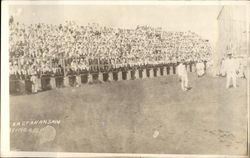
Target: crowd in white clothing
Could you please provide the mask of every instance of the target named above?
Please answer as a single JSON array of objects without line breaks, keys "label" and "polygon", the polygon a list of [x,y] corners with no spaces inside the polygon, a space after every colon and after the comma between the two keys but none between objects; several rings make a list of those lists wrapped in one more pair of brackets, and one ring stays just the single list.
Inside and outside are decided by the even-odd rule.
[{"label": "crowd in white clothing", "polygon": [[27,75],[53,73],[51,74],[80,70],[89,71],[93,70],[93,65],[99,68],[104,68],[109,70],[113,68],[129,67],[145,65],[154,65],[174,63],[183,60],[188,63],[189,62],[206,61],[210,60],[211,54],[211,48],[208,40],[203,39],[195,33],[190,31],[184,32],[165,31],[160,28],[155,28],[147,26],[138,26],[134,29],[126,29],[101,26],[95,23],[84,26],[79,25],[72,21],[67,21],[63,24],[57,25],[40,23],[28,25],[12,21],[10,24],[9,48],[10,56],[10,73]]}]

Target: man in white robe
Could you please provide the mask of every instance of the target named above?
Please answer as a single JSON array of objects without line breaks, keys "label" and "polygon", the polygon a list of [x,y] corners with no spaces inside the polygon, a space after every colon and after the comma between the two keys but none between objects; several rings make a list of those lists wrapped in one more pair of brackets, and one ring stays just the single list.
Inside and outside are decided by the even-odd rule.
[{"label": "man in white robe", "polygon": [[188,77],[186,67],[183,63],[180,63],[177,68],[177,73],[181,80],[181,87],[183,91],[187,91],[188,89]]},{"label": "man in white robe", "polygon": [[202,61],[198,61],[200,62],[197,62],[196,67],[198,77],[202,77],[205,73],[205,66],[203,62]]},{"label": "man in white robe", "polygon": [[228,58],[225,60],[224,67],[226,74],[226,88],[230,88],[231,84],[231,80],[232,80],[233,86],[235,89],[237,86],[237,81],[236,83],[237,73],[237,63],[235,59],[233,58],[232,57],[232,53],[228,53]]},{"label": "man in white robe", "polygon": [[37,93],[38,91],[38,81],[37,77],[35,73],[35,70],[33,70],[31,78],[32,86],[32,93]]}]

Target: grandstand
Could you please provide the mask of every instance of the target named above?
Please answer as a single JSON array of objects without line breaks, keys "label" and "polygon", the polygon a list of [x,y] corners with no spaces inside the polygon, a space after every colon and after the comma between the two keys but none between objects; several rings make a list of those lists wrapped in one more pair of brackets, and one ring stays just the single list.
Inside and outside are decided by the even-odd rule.
[{"label": "grandstand", "polygon": [[[47,90],[47,87],[60,87],[67,86],[69,81],[71,85],[81,84],[87,77],[91,83],[94,77],[95,80],[111,80],[119,78],[119,72],[123,74],[122,79],[133,78],[140,78],[135,76],[140,69],[142,79],[142,71],[147,71],[149,78],[149,71],[154,69],[156,77],[157,69],[160,74],[169,73],[170,69],[175,72],[175,68],[178,62],[185,62],[186,66],[192,68],[196,62],[210,62],[212,49],[208,40],[202,38],[197,33],[189,31],[185,32],[171,31],[164,31],[160,28],[155,28],[147,26],[138,26],[134,29],[126,29],[106,27],[95,23],[85,26],[81,26],[72,21],[59,25],[50,25],[41,23],[32,25],[19,24],[11,16],[10,21],[10,70],[11,88],[11,93],[17,92],[15,88],[19,89],[20,81],[25,82],[27,88],[32,76],[38,77],[40,90]],[[81,78],[77,80],[77,76]],[[49,83],[51,81],[54,83]]]}]

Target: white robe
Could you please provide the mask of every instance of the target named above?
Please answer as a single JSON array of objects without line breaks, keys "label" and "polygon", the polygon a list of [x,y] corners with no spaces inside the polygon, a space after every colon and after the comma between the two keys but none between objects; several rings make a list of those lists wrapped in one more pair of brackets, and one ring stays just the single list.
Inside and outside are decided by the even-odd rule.
[{"label": "white robe", "polygon": [[205,71],[205,67],[204,63],[200,62],[196,64],[196,67],[198,76],[202,76],[205,72],[204,69]]},{"label": "white robe", "polygon": [[188,86],[188,77],[186,67],[185,65],[181,63],[181,64],[178,65],[177,69],[177,73],[181,80],[181,87],[183,91],[187,90]]},{"label": "white robe", "polygon": [[236,73],[238,66],[237,61],[236,63],[235,59],[226,59],[224,64],[224,68],[226,73],[227,80],[226,83],[226,87],[229,88],[231,83],[231,79],[233,83],[233,85],[236,89],[237,85],[236,80],[237,75]]}]

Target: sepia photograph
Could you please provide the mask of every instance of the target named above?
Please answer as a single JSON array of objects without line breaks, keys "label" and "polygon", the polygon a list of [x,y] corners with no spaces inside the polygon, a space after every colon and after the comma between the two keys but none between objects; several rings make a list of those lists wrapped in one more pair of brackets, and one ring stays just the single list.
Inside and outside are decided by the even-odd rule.
[{"label": "sepia photograph", "polygon": [[249,154],[248,146],[249,134],[249,71],[250,67],[249,18],[249,3],[214,3],[176,4],[132,2],[114,3],[51,3],[43,1],[28,3],[13,3],[6,5],[8,23],[5,31],[7,43],[7,52],[0,52],[7,54],[8,58],[2,59],[6,61],[7,74],[0,73],[9,79],[4,81],[9,89],[5,92],[9,98],[8,108],[9,122],[9,146],[11,152],[61,152],[84,153],[139,154],[177,154],[200,155],[236,155],[245,156]]}]

